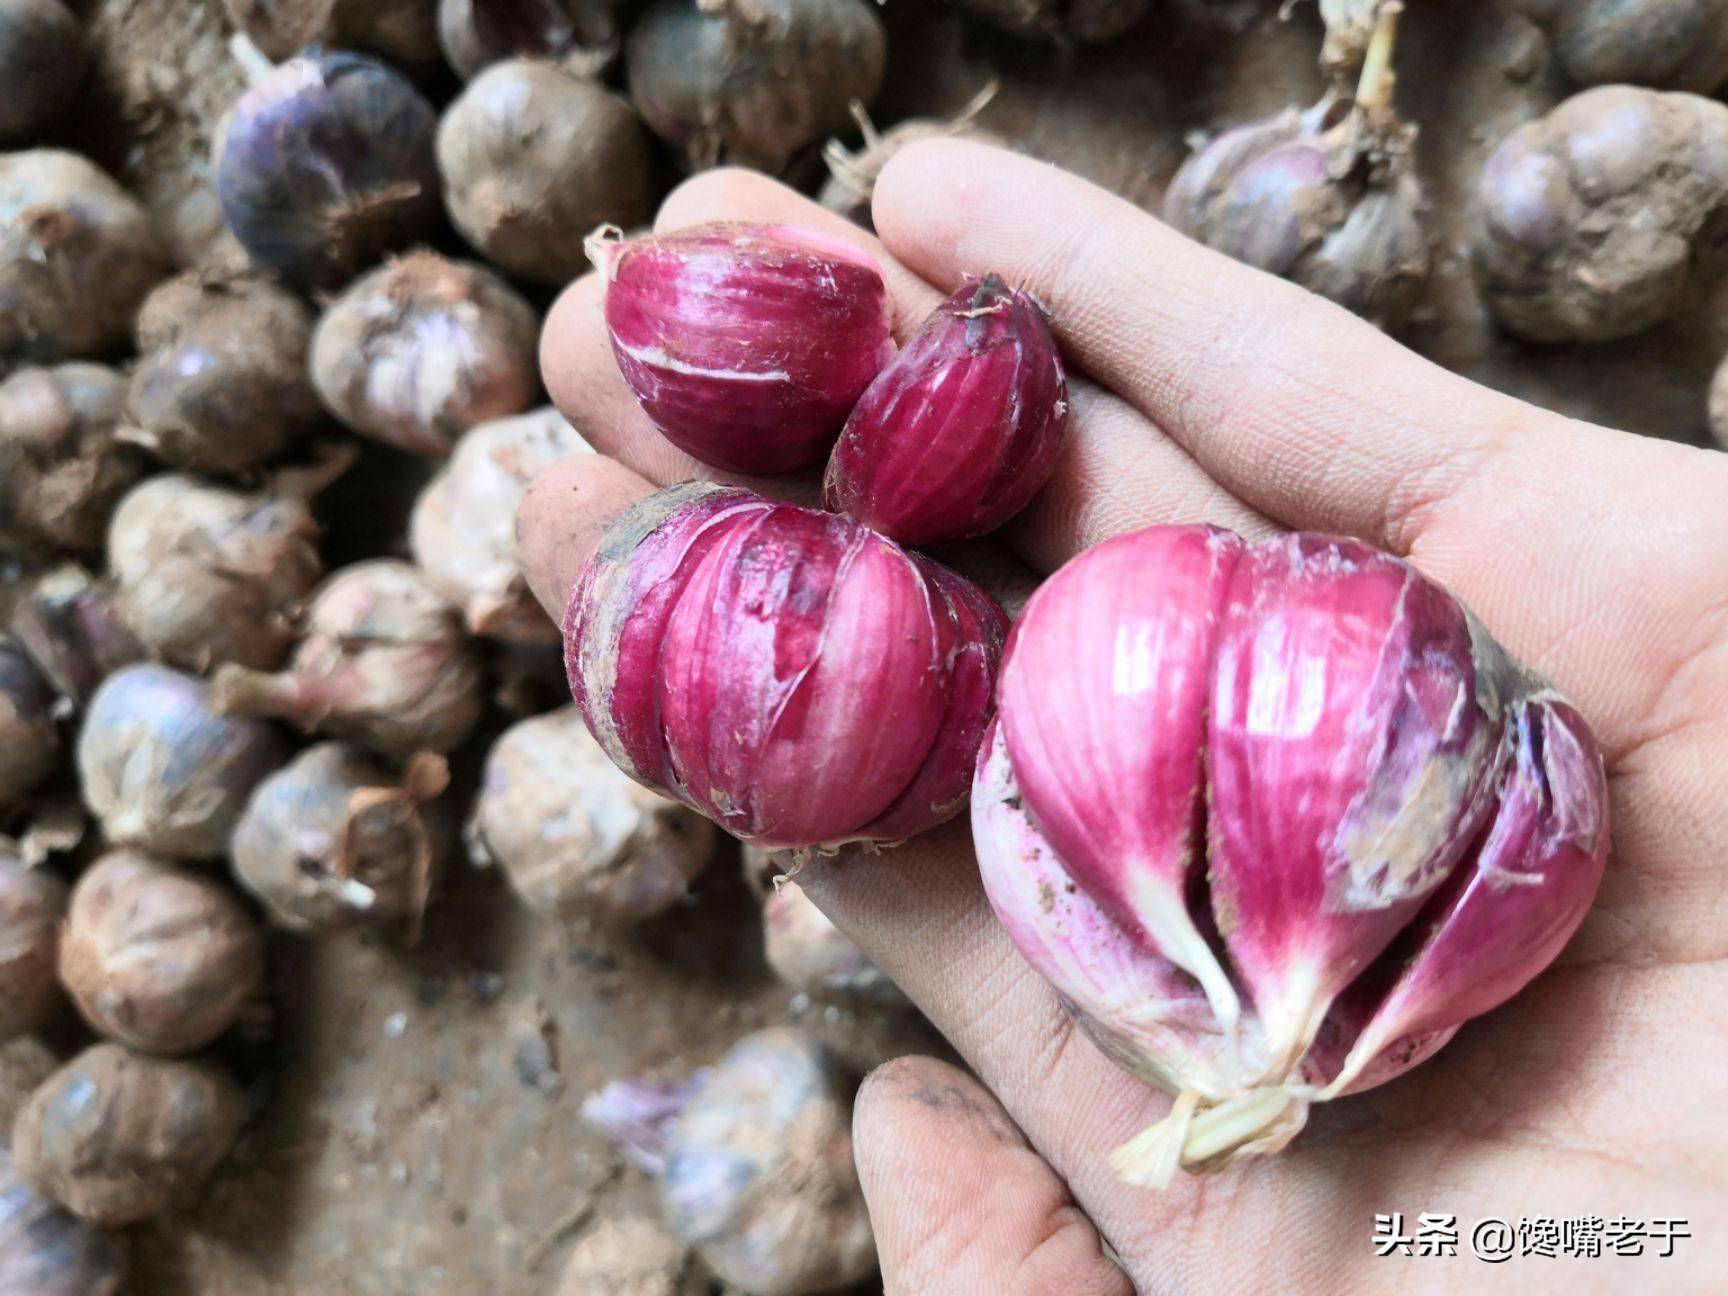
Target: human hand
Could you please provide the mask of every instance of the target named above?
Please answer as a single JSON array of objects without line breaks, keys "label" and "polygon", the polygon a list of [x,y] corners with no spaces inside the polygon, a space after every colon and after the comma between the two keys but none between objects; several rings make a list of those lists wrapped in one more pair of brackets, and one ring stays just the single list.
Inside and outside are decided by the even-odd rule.
[{"label": "human hand", "polygon": [[[984,1083],[932,1059],[904,1058],[872,1074],[857,1098],[856,1149],[890,1294],[1484,1290],[1507,1283],[1508,1271],[1469,1258],[1469,1226],[1481,1217],[1686,1219],[1692,1234],[1669,1259],[1523,1260],[1514,1283],[1705,1290],[1728,1222],[1728,1128],[1717,1114],[1728,1054],[1728,455],[1634,437],[1549,414],[1440,370],[1329,303],[1190,243],[1139,210],[1051,167],[977,145],[938,140],[907,149],[881,176],[874,207],[879,242],[759,174],[717,170],[688,181],[665,202],[660,229],[717,219],[773,221],[824,229],[870,248],[886,268],[901,339],[962,277],[992,269],[1046,302],[1072,371],[1072,440],[1050,486],[1001,536],[1003,580],[1034,579],[1106,537],[1155,523],[1210,521],[1252,536],[1290,527],[1355,535],[1404,557],[1460,597],[1506,647],[1557,685],[1589,720],[1607,755],[1616,848],[1594,910],[1558,963],[1511,1003],[1466,1027],[1437,1057],[1386,1086],[1318,1108],[1288,1151],[1154,1193],[1121,1185],[1107,1163],[1108,1151],[1165,1114],[1170,1100],[1119,1071],[1073,1028],[1050,988],[1011,947],[983,897],[964,818],[883,855],[816,862],[799,881],[950,1038]],[[565,460],[533,485],[518,521],[521,559],[540,600],[560,618],[571,580],[609,520],[644,493],[675,480],[714,475],[665,442],[634,403],[613,362],[592,275],[566,291],[548,320],[541,358],[553,399],[601,454]],[[1457,1215],[1460,1259],[1375,1258],[1375,1213]],[[812,482],[753,484],[812,502]]]}]

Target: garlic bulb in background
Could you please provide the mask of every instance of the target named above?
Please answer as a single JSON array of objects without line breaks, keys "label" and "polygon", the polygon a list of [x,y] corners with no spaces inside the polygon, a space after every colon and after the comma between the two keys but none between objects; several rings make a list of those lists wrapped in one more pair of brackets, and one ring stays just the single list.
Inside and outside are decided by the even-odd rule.
[{"label": "garlic bulb in background", "polygon": [[439,592],[462,608],[470,632],[513,642],[557,642],[558,632],[526,584],[516,557],[516,512],[530,482],[541,471],[570,454],[590,451],[587,444],[555,409],[547,408],[482,424],[461,438],[449,461],[420,493],[410,521],[409,543],[415,561]]},{"label": "garlic bulb in background", "polygon": [[146,455],[116,436],[124,407],[125,381],[116,370],[88,362],[70,362],[48,367],[24,367],[0,382],[0,553],[35,554],[57,552],[91,555],[101,551],[109,516],[118,501],[145,472]]},{"label": "garlic bulb in background", "polygon": [[154,657],[187,670],[204,671],[225,661],[262,669],[280,662],[294,636],[294,616],[323,573],[315,541],[319,530],[307,502],[315,488],[296,471],[283,473],[259,491],[240,491],[174,473],[151,478],[128,494],[114,514],[108,537],[109,568],[116,585],[116,609],[124,625]]},{"label": "garlic bulb in background", "polygon": [[66,905],[66,887],[53,873],[27,867],[5,841],[0,838],[0,1043],[37,1030],[49,1020],[62,1001],[55,977],[59,928]]},{"label": "garlic bulb in background", "polygon": [[77,761],[85,801],[100,821],[107,841],[178,859],[205,859],[219,856],[253,786],[287,759],[287,747],[271,725],[253,718],[221,714],[212,705],[209,686],[203,680],[154,664],[136,664],[112,674],[97,691],[87,709],[77,743]]},{"label": "garlic bulb in background", "polygon": [[228,664],[217,671],[213,680],[216,705],[227,712],[285,719],[308,731],[356,739],[383,754],[404,757],[420,752],[448,752],[463,743],[481,715],[483,677],[474,644],[464,631],[459,613],[412,564],[377,559],[341,569],[317,590],[305,614],[302,636],[285,668],[273,674]]},{"label": "garlic bulb in background", "polygon": [[0,638],[0,825],[25,803],[28,796],[53,773],[59,762],[61,747],[56,718],[56,699],[46,680],[22,648],[10,639]]},{"label": "garlic bulb in background", "polygon": [[317,932],[358,925],[403,925],[416,931],[432,884],[447,852],[447,828],[430,805],[447,787],[448,769],[439,757],[412,758],[401,776],[391,775],[345,743],[327,742],[314,745],[257,786],[233,835],[231,856],[236,878],[263,904],[273,922],[292,931]]},{"label": "garlic bulb in background", "polygon": [[404,450],[435,457],[448,455],[460,435],[477,424],[527,410],[539,395],[536,353],[540,322],[533,308],[498,275],[478,263],[451,261],[429,250],[408,253],[362,275],[328,306],[313,332],[311,376],[328,409],[352,430]]},{"label": "garlic bulb in background", "polygon": [[72,1215],[27,1185],[18,1173],[10,1152],[0,1145],[0,1291],[23,1296],[117,1296],[127,1273],[125,1236],[92,1226]]},{"label": "garlic bulb in background", "polygon": [[172,468],[211,474],[242,474],[271,462],[315,428],[323,414],[305,368],[313,319],[301,300],[262,275],[193,271],[159,285],[144,303],[136,326],[140,358],[129,378],[127,435]]},{"label": "garlic bulb in background", "polygon": [[133,1223],[189,1201],[233,1145],[245,1114],[242,1094],[232,1078],[211,1062],[137,1055],[117,1044],[103,1043],[84,1050],[46,1080],[19,1115],[13,1131],[13,1156],[20,1175],[35,1189],[84,1219],[107,1226]]},{"label": "garlic bulb in background", "polygon": [[571,707],[523,721],[504,732],[491,751],[467,832],[476,862],[497,864],[525,905],[549,917],[629,924],[659,914],[682,898],[713,852],[717,833],[699,813],[646,789],[618,770],[587,730],[578,709]]}]

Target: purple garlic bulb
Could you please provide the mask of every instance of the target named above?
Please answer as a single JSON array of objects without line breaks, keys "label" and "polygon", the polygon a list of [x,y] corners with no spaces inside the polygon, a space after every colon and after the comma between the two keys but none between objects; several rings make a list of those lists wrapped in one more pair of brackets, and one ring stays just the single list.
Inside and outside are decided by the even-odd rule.
[{"label": "purple garlic bulb", "polygon": [[1330,99],[1305,112],[1289,109],[1272,117],[1226,131],[1200,149],[1180,168],[1165,197],[1164,218],[1172,227],[1233,258],[1288,279],[1339,304],[1391,332],[1403,325],[1426,283],[1430,258],[1422,189],[1400,139],[1372,140],[1354,113],[1334,122],[1339,105]]},{"label": "purple garlic bulb", "polygon": [[215,158],[217,192],[228,224],[251,258],[299,286],[336,287],[386,251],[414,242],[431,229],[439,213],[438,178],[433,156],[434,110],[406,78],[383,64],[355,53],[313,50],[280,66],[241,96],[231,112]]},{"label": "purple garlic bulb", "polygon": [[975,840],[989,900],[1027,960],[1054,983],[1088,1035],[1123,1069],[1178,1096],[1172,1116],[1117,1150],[1113,1163],[1129,1182],[1162,1186],[1180,1166],[1201,1172],[1282,1148],[1301,1128],[1312,1104],[1387,1080],[1435,1052],[1459,1025],[1512,997],[1554,958],[1589,910],[1608,852],[1606,784],[1600,755],[1580,718],[1543,683],[1517,668],[1457,601],[1401,561],[1352,541],[1298,533],[1249,544],[1225,530],[1159,526],[1103,543],[1068,564],[1033,596],[1011,640],[1000,680],[998,721],[982,755],[972,801]]},{"label": "purple garlic bulb", "polygon": [[111,674],[92,698],[77,742],[77,761],[85,800],[101,822],[107,841],[178,859],[207,859],[220,855],[253,787],[287,758],[287,748],[271,726],[259,720],[221,714],[214,709],[205,681],[147,662]]},{"label": "purple garlic bulb", "polygon": [[991,598],[972,582],[848,519],[772,501],[740,488],[688,483],[646,497],[612,524],[572,590],[565,628],[566,659],[573,693],[590,729],[614,762],[635,780],[704,813],[745,842],[793,848],[828,848],[847,841],[896,842],[959,813],[989,706],[1006,618]]},{"label": "purple garlic bulb", "polygon": [[992,274],[968,281],[942,304],[864,391],[847,420],[825,471],[824,506],[855,518],[901,544],[927,548],[989,533],[1024,508],[1051,475],[1065,438],[1068,408],[1065,370],[1042,306]]},{"label": "purple garlic bulb", "polygon": [[1607,85],[1575,95],[1545,115],[1516,129],[1487,160],[1479,182],[1472,252],[1484,298],[1502,326],[1537,343],[1584,343],[1610,341],[1642,331],[1671,316],[1714,274],[1720,224],[1728,207],[1728,106],[1695,95]]}]

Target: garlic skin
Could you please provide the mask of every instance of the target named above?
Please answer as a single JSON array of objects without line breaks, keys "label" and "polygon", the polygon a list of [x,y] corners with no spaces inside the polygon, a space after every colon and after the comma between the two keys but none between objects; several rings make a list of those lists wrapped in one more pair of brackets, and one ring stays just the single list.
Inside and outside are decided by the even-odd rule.
[{"label": "garlic skin", "polygon": [[184,1054],[211,1043],[231,1025],[264,978],[262,929],[231,889],[215,879],[124,849],[107,854],[81,874],[73,890],[59,950],[59,976],[85,1020],[100,1033],[144,1052]]},{"label": "garlic skin", "polygon": [[48,570],[26,584],[12,613],[12,630],[20,644],[56,692],[77,708],[82,708],[107,674],[143,658],[143,648],[119,620],[112,583],[97,580],[89,571],[75,563],[65,563]]},{"label": "garlic skin", "polygon": [[42,675],[21,647],[10,639],[0,637],[0,822],[4,822],[58,766],[61,748],[55,713],[55,697]]},{"label": "garlic skin", "polygon": [[1052,474],[1065,438],[1068,410],[1065,371],[1041,305],[992,274],[966,281],[928,319],[864,392],[847,420],[825,472],[824,507],[850,516],[901,544],[926,548],[988,534],[1024,508]]},{"label": "garlic skin", "polygon": [[104,682],[89,703],[77,743],[77,763],[86,804],[99,819],[108,841],[176,859],[210,859],[220,854],[253,786],[287,758],[287,750],[272,726],[250,718],[224,715],[213,709],[210,688],[203,680],[146,662],[117,671]]},{"label": "garlic skin", "polygon": [[569,707],[515,724],[500,737],[490,753],[466,836],[475,862],[500,866],[515,893],[534,911],[560,919],[627,925],[655,916],[680,901],[713,852],[716,833],[702,816],[641,786],[620,772],[588,732],[577,708]]},{"label": "garlic skin", "polygon": [[1059,42],[1096,42],[1111,39],[1126,32],[1145,15],[1150,7],[1150,0],[948,0],[952,5],[1017,36]]},{"label": "garlic skin", "polygon": [[513,59],[492,64],[447,109],[438,128],[436,147],[448,214],[463,237],[490,261],[517,278],[559,287],[578,277],[587,267],[583,246],[569,235],[608,223],[628,228],[650,222],[660,190],[650,136],[626,100],[562,67],[542,60]]},{"label": "garlic skin", "polygon": [[400,72],[360,54],[313,49],[284,63],[241,96],[229,114],[214,155],[216,189],[226,221],[251,258],[297,287],[335,288],[389,250],[415,242],[430,231],[438,218],[438,179],[431,146],[436,116],[431,105]]},{"label": "garlic skin", "polygon": [[569,455],[592,452],[586,441],[550,406],[526,414],[490,421],[474,428],[460,440],[449,461],[422,491],[411,514],[408,539],[412,557],[439,592],[463,609],[465,623],[472,634],[525,644],[558,642],[558,631],[527,586],[515,553],[516,512],[531,480],[544,469]]},{"label": "garlic skin", "polygon": [[703,812],[735,837],[764,846],[832,848],[845,841],[894,842],[929,828],[961,810],[980,736],[987,723],[1006,619],[990,597],[966,579],[843,518],[768,500],[742,488],[685,483],[643,499],[613,523],[575,584],[565,625],[566,661],[574,695],[593,734],[616,764],[638,782]]},{"label": "garlic skin", "polygon": [[0,1145],[0,1290],[18,1296],[117,1296],[127,1272],[125,1236],[91,1227],[36,1192],[19,1176],[9,1151]]},{"label": "garlic skin", "polygon": [[322,412],[305,368],[312,324],[310,312],[298,298],[258,274],[228,275],[196,270],[161,284],[143,304],[137,326],[140,361],[129,377],[127,437],[173,468],[217,475],[246,473],[274,459],[318,426]]},{"label": "garlic skin", "polygon": [[624,241],[615,229],[589,239],[589,254],[606,280],[605,317],[619,369],[645,412],[670,442],[712,467],[743,473],[781,474],[812,466],[826,454],[860,395],[894,354],[884,283],[878,266],[866,254],[838,240],[790,228],[721,223]]},{"label": "garlic skin", "polygon": [[172,665],[200,672],[224,661],[265,669],[280,662],[294,636],[294,614],[323,574],[315,542],[318,530],[303,493],[279,483],[256,493],[229,489],[176,473],[150,478],[127,495],[113,514],[108,537],[109,568],[116,583],[115,608],[124,625],[152,655]]},{"label": "garlic skin", "polygon": [[875,184],[888,163],[907,146],[927,139],[958,138],[1010,149],[1010,141],[976,125],[976,119],[996,95],[1000,85],[994,78],[953,119],[907,118],[880,132],[860,103],[851,112],[858,131],[862,136],[862,146],[854,151],[838,138],[829,138],[822,151],[829,174],[817,196],[822,206],[874,232],[871,208]]},{"label": "garlic skin", "polygon": [[67,111],[76,98],[88,60],[88,49],[80,23],[60,0],[0,0],[0,84],[7,88],[0,100],[0,148],[31,143]]},{"label": "garlic skin", "polygon": [[438,0],[437,21],[439,43],[451,68],[465,80],[472,80],[485,69],[506,59],[550,60],[583,77],[599,76],[613,61],[619,52],[626,11],[635,0]]},{"label": "garlic skin", "polygon": [[433,15],[426,0],[222,0],[234,28],[250,39],[267,58],[278,62],[291,59],[312,45],[370,53],[412,73],[417,79],[437,72],[440,54]]},{"label": "garlic skin", "polygon": [[501,278],[477,263],[451,261],[431,251],[417,249],[362,276],[331,304],[315,326],[310,367],[318,393],[333,414],[355,431],[409,452],[438,457],[449,454],[457,438],[476,424],[527,410],[539,392],[535,360],[540,322],[532,307]]},{"label": "garlic skin", "polygon": [[116,436],[124,405],[125,381],[115,370],[99,364],[72,362],[50,367],[24,367],[0,382],[0,551],[29,555],[57,552],[92,555],[100,552],[108,518],[119,498],[136,483],[146,467],[145,455]]},{"label": "garlic skin", "polygon": [[1383,129],[1368,126],[1330,97],[1306,112],[1293,109],[1223,132],[1192,155],[1175,176],[1165,197],[1164,220],[1177,230],[1233,258],[1292,281],[1395,333],[1406,322],[1428,278],[1431,255],[1424,216],[1425,196],[1408,154],[1409,142],[1391,122]]},{"label": "garlic skin", "polygon": [[627,79],[635,104],[651,128],[695,171],[722,164],[748,166],[773,174],[783,171],[798,150],[847,128],[849,106],[854,100],[869,106],[881,86],[886,62],[886,40],[882,24],[868,0],[660,0],[635,21],[626,50]]},{"label": "garlic skin", "polygon": [[446,753],[461,745],[478,720],[483,706],[481,666],[473,643],[464,632],[458,612],[413,565],[391,559],[357,563],[339,571],[317,590],[306,612],[302,636],[286,668],[273,674],[235,665],[222,666],[213,677],[214,704],[225,712],[285,719],[307,731],[355,739],[384,755],[406,757],[422,752]]},{"label": "garlic skin", "polygon": [[756,1296],[792,1296],[843,1287],[866,1278],[877,1267],[874,1240],[852,1157],[849,1102],[831,1060],[817,1045],[790,1028],[774,1028],[749,1035],[717,1062],[668,1133],[659,1192],[667,1221],[722,1281]]},{"label": "garlic skin", "polygon": [[148,289],[170,271],[167,253],[146,209],[103,170],[77,154],[50,148],[0,154],[0,300],[8,304],[0,314],[0,375],[21,364],[101,358],[121,349],[129,338],[133,316]]},{"label": "garlic skin", "polygon": [[13,1155],[18,1171],[33,1188],[84,1219],[103,1225],[129,1224],[161,1213],[171,1206],[189,1200],[231,1148],[242,1123],[245,1102],[235,1081],[211,1063],[134,1054],[116,1043],[92,1045],[59,1069],[37,1090],[19,1116],[13,1131]]},{"label": "garlic skin", "polygon": [[1643,331],[1670,316],[1714,267],[1714,227],[1728,203],[1728,106],[1693,95],[1608,85],[1580,93],[1510,134],[1485,163],[1477,191],[1477,215],[1471,250],[1483,296],[1501,325],[1524,338],[1543,343],[1590,343],[1614,340]]},{"label": "garlic skin", "polygon": [[0,1043],[33,1032],[49,1021],[62,1001],[55,974],[60,919],[66,907],[66,888],[53,873],[27,867],[8,846],[0,845]]},{"label": "garlic skin", "polygon": [[1056,987],[1086,1032],[1117,1065],[1179,1097],[1173,1115],[1119,1149],[1112,1162],[1129,1182],[1162,1187],[1180,1166],[1203,1172],[1282,1148],[1301,1128],[1313,1103],[1381,1083],[1432,1055],[1462,1022],[1509,999],[1552,960],[1588,911],[1606,861],[1608,800],[1601,758],[1581,720],[1540,681],[1517,668],[1453,598],[1400,561],[1351,541],[1298,533],[1251,544],[1213,527],[1155,527],[1101,544],[1064,567],[1030,601],[1003,662],[997,724],[980,758],[972,821],[986,893],[1017,947]]},{"label": "garlic skin", "polygon": [[237,880],[263,904],[273,924],[296,932],[321,932],[362,925],[403,925],[416,932],[433,882],[449,848],[444,824],[428,807],[446,788],[449,770],[441,758],[426,756],[411,759],[400,778],[386,773],[361,753],[340,742],[316,744],[257,786],[232,837],[231,856]]},{"label": "garlic skin", "polygon": [[1628,84],[1711,95],[1728,80],[1728,4],[1721,0],[1567,0],[1552,12],[1555,55],[1570,80],[1584,86]]}]

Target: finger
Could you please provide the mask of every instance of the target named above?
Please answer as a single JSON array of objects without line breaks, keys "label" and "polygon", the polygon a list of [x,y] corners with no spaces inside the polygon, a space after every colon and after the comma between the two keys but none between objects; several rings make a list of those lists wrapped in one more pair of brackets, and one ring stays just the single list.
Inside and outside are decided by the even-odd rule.
[{"label": "finger", "polygon": [[[1251,534],[1264,533],[1270,525],[1205,475],[1182,448],[1127,404],[1078,375],[1071,375],[1070,444],[1048,486],[1005,534],[1022,557],[1047,572],[1083,549],[1123,529],[1175,520],[1212,522]],[[800,226],[852,242],[881,263],[889,289],[896,338],[905,341],[943,296],[896,261],[874,236],[782,185],[755,172],[722,169],[703,173],[685,182],[666,199],[656,226],[666,230],[723,218]]]},{"label": "finger", "polygon": [[1064,346],[1082,368],[1176,438],[1213,477],[1240,498],[1289,526],[1345,531],[1391,544],[1396,518],[1462,474],[1511,425],[1541,425],[1545,417],[1416,357],[1369,325],[1318,297],[1187,240],[1131,204],[1057,168],[1008,152],[958,140],[909,146],[885,170],[874,193],[876,225],[890,253],[940,288],[989,267],[1014,279],[1049,305]]},{"label": "finger", "polygon": [[534,595],[556,624],[562,625],[571,586],[605,530],[620,513],[654,489],[654,485],[632,470],[602,455],[579,454],[567,457],[534,477],[518,509],[516,525],[517,561]]},{"label": "finger", "polygon": [[885,1296],[990,1296],[1018,1292],[1060,1292],[1080,1296],[1132,1296],[1127,1278],[1102,1250],[1099,1235],[1050,1166],[1033,1150],[994,1097],[964,1072],[934,1059],[911,1056],[892,1061],[871,1074],[860,1089],[854,1116],[854,1148],[882,1267]]}]

